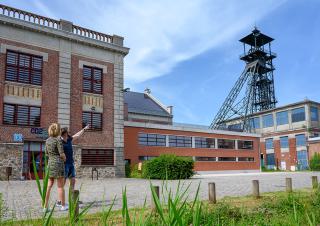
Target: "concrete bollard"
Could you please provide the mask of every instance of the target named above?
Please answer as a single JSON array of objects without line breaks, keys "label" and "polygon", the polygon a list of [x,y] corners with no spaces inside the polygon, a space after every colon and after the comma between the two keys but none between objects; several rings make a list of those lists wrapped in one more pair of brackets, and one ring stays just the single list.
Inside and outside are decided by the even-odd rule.
[{"label": "concrete bollard", "polygon": [[292,192],[293,188],[292,190],[292,178],[286,178],[286,192]]},{"label": "concrete bollard", "polygon": [[209,183],[208,186],[209,192],[208,190],[209,197],[209,201],[210,203],[214,203],[215,205],[216,201],[216,192],[215,183]]},{"label": "concrete bollard", "polygon": [[257,180],[252,180],[252,193],[253,197],[258,198],[260,197],[259,188],[259,181]]},{"label": "concrete bollard", "polygon": [[75,213],[74,219],[77,219],[79,214],[79,190],[75,190],[71,192],[71,195],[72,205],[75,205],[75,209],[74,212],[75,210],[74,215]]},{"label": "concrete bollard", "polygon": [[[160,201],[159,195],[160,193],[160,189],[159,186],[153,186],[154,192],[155,190],[156,195]],[[151,207],[152,209],[156,209],[156,207],[155,203],[153,199],[153,197],[151,194]]]},{"label": "concrete bollard", "polygon": [[312,176],[312,187],[313,189],[317,189],[318,187],[318,177],[316,176]]}]

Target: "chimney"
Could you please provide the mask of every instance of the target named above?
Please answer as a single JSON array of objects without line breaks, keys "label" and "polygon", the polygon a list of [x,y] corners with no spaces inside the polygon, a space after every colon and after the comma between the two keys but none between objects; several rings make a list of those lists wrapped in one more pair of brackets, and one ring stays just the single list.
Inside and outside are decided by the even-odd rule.
[{"label": "chimney", "polygon": [[173,112],[173,106],[167,106],[167,110],[172,116]]}]

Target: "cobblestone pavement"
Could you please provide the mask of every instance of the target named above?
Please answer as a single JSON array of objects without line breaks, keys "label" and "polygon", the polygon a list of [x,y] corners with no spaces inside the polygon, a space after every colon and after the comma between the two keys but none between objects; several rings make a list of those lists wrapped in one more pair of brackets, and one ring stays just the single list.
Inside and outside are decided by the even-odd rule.
[{"label": "cobblestone pavement", "polygon": [[[291,177],[293,181],[293,188],[296,189],[311,187],[311,176],[320,176],[320,173],[306,172],[279,172],[275,173],[258,173],[236,174],[199,175],[192,179],[180,182],[186,186],[190,183],[190,199],[195,193],[200,182],[200,198],[204,200],[208,198],[208,182],[216,182],[217,197],[221,198],[225,196],[244,196],[251,193],[251,180],[259,179],[260,185],[260,192],[280,191],[285,189],[285,177]],[[77,180],[77,186],[80,190],[80,200],[84,203],[81,205],[86,205],[92,202],[96,202],[90,212],[97,212],[101,211],[103,206],[107,206],[111,204],[114,197],[116,197],[114,209],[120,209],[122,204],[122,189],[126,186],[129,207],[138,207],[143,205],[145,198],[149,204],[151,200],[150,185],[149,180],[125,178],[111,178],[113,179],[96,180],[94,181],[82,179]],[[42,210],[40,206],[40,199],[35,181],[9,181],[11,182],[0,181],[0,191],[3,195],[3,198],[8,209],[6,214],[6,218],[14,218],[18,219],[42,217]],[[179,181],[169,181],[168,185],[173,190],[177,188]],[[50,198],[54,201],[57,197],[57,190],[55,184]],[[152,184],[161,186],[162,181],[153,180]],[[66,212],[61,212],[57,210],[53,215],[66,215]],[[69,188],[66,185],[66,190]]]}]

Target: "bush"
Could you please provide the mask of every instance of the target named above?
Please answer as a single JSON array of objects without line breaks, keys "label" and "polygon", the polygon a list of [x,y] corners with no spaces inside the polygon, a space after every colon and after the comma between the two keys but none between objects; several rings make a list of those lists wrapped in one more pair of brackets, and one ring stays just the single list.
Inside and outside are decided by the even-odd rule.
[{"label": "bush", "polygon": [[142,178],[142,174],[141,171],[138,170],[138,164],[134,164],[136,165],[132,165],[130,168],[130,176],[128,177],[133,178]]},{"label": "bush", "polygon": [[311,158],[310,163],[310,169],[314,171],[320,171],[320,155],[319,153],[315,153],[313,157]]},{"label": "bush", "polygon": [[142,168],[143,170],[143,176],[144,178],[153,179],[167,179],[171,180],[178,179],[187,179],[193,176],[194,174],[193,170],[194,162],[191,157],[180,157],[173,155],[160,155],[160,156],[148,161],[144,162],[144,164]]}]

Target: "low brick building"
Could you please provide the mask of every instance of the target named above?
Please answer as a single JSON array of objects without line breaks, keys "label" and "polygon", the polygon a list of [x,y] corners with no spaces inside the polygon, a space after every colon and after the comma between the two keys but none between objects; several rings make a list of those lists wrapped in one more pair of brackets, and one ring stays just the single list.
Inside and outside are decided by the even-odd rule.
[{"label": "low brick building", "polygon": [[125,160],[132,165],[145,161],[163,154],[174,154],[178,156],[185,156],[192,157],[195,161],[195,166],[194,170],[199,173],[218,172],[255,172],[260,171],[260,160],[259,143],[260,135],[256,134],[250,134],[238,132],[209,130],[208,127],[192,125],[172,123],[172,106],[167,107],[158,100],[152,96],[150,90],[146,90],[144,93],[130,92],[125,92],[125,105],[127,105],[127,115],[131,115],[131,117],[126,117],[124,133],[125,143]]},{"label": "low brick building", "polygon": [[69,127],[71,133],[77,132],[87,124],[91,126],[90,131],[86,132],[75,144],[76,154],[76,165],[78,176],[90,176],[93,168],[97,169],[100,177],[123,176],[124,172],[123,150],[124,146],[123,135],[123,59],[130,50],[123,46],[123,38],[116,35],[111,36],[75,25],[71,22],[49,18],[6,6],[0,4],[0,133],[0,169],[2,173],[8,167],[12,167],[12,178],[33,178],[32,161],[32,155],[35,159],[38,171],[41,175],[43,162],[44,141],[47,137],[47,127],[54,122],[58,122],[64,127]]}]

